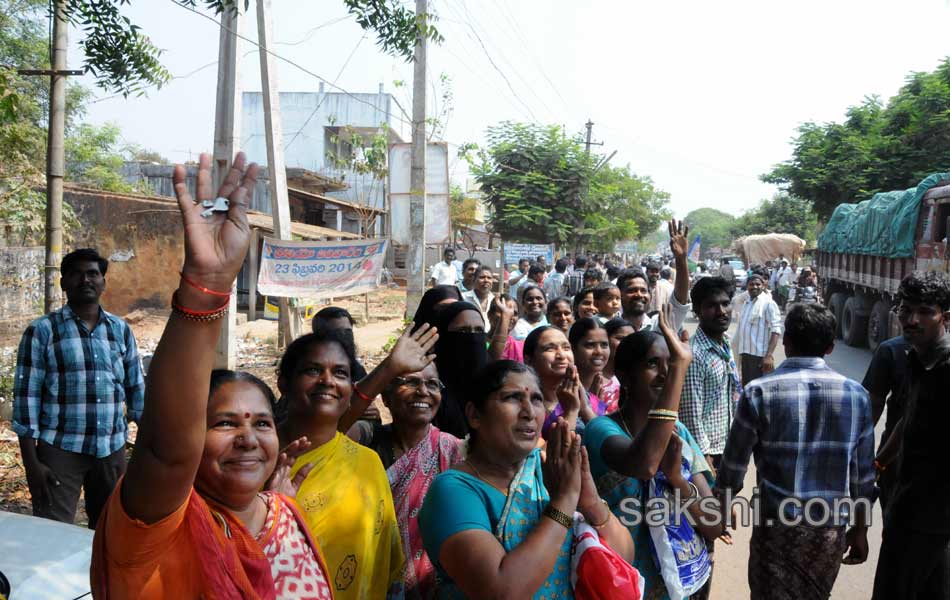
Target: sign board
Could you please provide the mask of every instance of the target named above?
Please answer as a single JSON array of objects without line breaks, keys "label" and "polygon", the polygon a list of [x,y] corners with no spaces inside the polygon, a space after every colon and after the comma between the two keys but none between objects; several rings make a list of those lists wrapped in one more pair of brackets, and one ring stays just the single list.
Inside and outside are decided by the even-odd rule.
[{"label": "sign board", "polygon": [[285,241],[265,237],[261,253],[261,265],[258,280],[258,290],[262,295],[280,297],[301,298],[313,300],[342,297],[370,292],[377,290],[388,243],[388,239],[373,239],[343,242]]},{"label": "sign board", "polygon": [[614,254],[638,254],[638,242],[634,241],[622,241],[624,242],[619,242],[615,245],[614,250]]},{"label": "sign board", "polygon": [[[448,148],[445,142],[429,142],[426,148],[426,244],[442,244],[450,241],[450,236]],[[410,219],[410,191],[411,143],[398,143],[390,146],[389,153],[389,176],[388,183],[393,242],[402,245],[411,244]]]},{"label": "sign board", "polygon": [[526,244],[505,242],[504,247],[504,259],[506,265],[517,264],[520,259],[528,259],[534,262],[538,256],[544,256],[548,265],[554,264],[554,247],[550,244]]}]

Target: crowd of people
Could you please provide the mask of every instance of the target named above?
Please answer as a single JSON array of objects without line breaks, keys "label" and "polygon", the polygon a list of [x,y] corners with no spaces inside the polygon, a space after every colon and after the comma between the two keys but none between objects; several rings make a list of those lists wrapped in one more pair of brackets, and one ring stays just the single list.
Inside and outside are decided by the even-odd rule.
[{"label": "crowd of people", "polygon": [[[835,316],[819,303],[776,303],[783,275],[753,268],[740,295],[728,273],[691,277],[686,257],[688,227],[669,223],[670,262],[629,267],[582,256],[523,262],[506,278],[472,258],[456,266],[454,250],[446,250],[410,323],[386,358],[369,373],[357,360],[351,316],[336,306],[319,311],[310,332],[289,344],[278,364],[277,392],[249,373],[213,369],[216,338],[250,240],[246,209],[259,169],[239,154],[219,190],[212,189],[210,157],[202,155],[195,197],[188,192],[181,166],[174,173],[184,230],[185,257],[179,286],[171,292],[172,313],[145,377],[129,325],[100,306],[109,262],[90,249],[73,251],[61,263],[67,305],[29,325],[18,353],[13,426],[19,437],[35,515],[72,523],[82,492],[94,539],[90,578],[95,598],[572,598],[579,579],[601,576],[606,590],[622,577],[577,568],[578,531],[593,530],[615,562],[641,577],[643,598],[708,598],[714,584],[716,544],[730,544],[749,462],[754,455],[757,473],[751,537],[748,577],[753,599],[828,598],[841,565],[867,561],[871,506],[880,491],[885,520],[873,598],[947,598],[950,593],[950,508],[940,464],[942,440],[938,430],[950,415],[938,387],[950,383],[950,279],[934,272],[912,274],[901,283],[897,308],[904,336],[880,346],[863,385],[833,371],[823,358],[835,347]],[[229,211],[203,216],[200,201],[228,197]],[[874,426],[887,406],[886,440],[875,453]],[[138,437],[127,463],[125,448],[129,420],[138,424]],[[665,502],[668,520],[643,519],[656,501]],[[690,312],[699,320],[692,337],[682,325]],[[378,397],[392,418],[384,424],[373,404]],[[774,354],[781,341],[787,359],[776,365]]]}]

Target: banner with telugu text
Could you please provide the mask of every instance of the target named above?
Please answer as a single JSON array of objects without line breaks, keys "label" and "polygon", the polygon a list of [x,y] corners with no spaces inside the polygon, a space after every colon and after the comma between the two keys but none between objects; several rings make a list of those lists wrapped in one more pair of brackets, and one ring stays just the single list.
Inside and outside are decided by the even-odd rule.
[{"label": "banner with telugu text", "polygon": [[264,238],[258,282],[258,290],[262,295],[279,297],[302,298],[313,300],[342,297],[370,292],[377,290],[389,239],[372,239],[342,242],[288,241]]}]

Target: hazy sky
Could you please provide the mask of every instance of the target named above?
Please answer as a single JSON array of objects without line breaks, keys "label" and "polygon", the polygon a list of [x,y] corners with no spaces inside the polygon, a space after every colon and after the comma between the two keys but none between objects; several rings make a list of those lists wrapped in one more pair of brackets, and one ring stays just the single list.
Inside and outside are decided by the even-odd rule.
[{"label": "hazy sky", "polygon": [[[937,0],[865,1],[838,0],[679,2],[541,0],[429,0],[445,42],[429,49],[430,78],[437,89],[441,72],[451,76],[454,107],[445,137],[451,143],[481,142],[485,127],[506,119],[557,124],[580,134],[588,118],[594,122],[594,139],[606,143],[597,151],[617,153],[612,162],[653,178],[658,187],[672,193],[672,209],[679,216],[704,205],[739,214],[776,191],[757,177],[790,156],[789,142],[798,123],[842,119],[846,108],[870,94],[893,96],[909,72],[932,70],[950,51],[950,39],[937,26],[950,18],[950,2]],[[97,123],[112,121],[121,126],[126,140],[155,150],[178,162],[212,147],[216,71],[216,62],[218,31],[216,24],[167,0],[137,0],[125,11],[164,51],[162,61],[178,79],[141,99],[104,98],[91,105],[86,119]],[[375,92],[381,82],[410,111],[408,88],[396,88],[396,80],[411,84],[411,65],[378,52],[372,32],[365,34],[347,13],[341,0],[274,0],[276,52],[351,92]],[[281,91],[316,91],[319,80],[288,63],[277,62]],[[259,90],[259,59],[254,45],[243,44],[242,81],[246,90]],[[242,33],[256,40],[255,1]],[[465,163],[453,160],[453,177],[464,184]],[[79,66],[78,50],[74,46],[69,66]]]}]

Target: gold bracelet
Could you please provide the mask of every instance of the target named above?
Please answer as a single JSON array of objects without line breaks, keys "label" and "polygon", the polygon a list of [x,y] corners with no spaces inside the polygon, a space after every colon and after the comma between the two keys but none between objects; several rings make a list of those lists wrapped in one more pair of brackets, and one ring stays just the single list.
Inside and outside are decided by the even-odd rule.
[{"label": "gold bracelet", "polygon": [[601,523],[597,524],[591,522],[590,525],[596,529],[599,530],[605,527],[609,523],[612,513],[608,504],[607,501],[600,497],[600,501],[603,505],[607,511],[607,515],[605,519]]},{"label": "gold bracelet", "polygon": [[568,529],[573,528],[573,518],[562,512],[549,503],[543,511],[543,515],[548,517]]},{"label": "gold bracelet", "polygon": [[652,409],[648,411],[648,416],[664,416],[671,417],[675,419],[678,418],[678,412],[676,411],[664,409]]},{"label": "gold bracelet", "polygon": [[657,420],[674,422],[678,420],[676,417],[656,415],[648,415],[648,420]]}]

